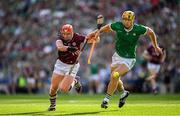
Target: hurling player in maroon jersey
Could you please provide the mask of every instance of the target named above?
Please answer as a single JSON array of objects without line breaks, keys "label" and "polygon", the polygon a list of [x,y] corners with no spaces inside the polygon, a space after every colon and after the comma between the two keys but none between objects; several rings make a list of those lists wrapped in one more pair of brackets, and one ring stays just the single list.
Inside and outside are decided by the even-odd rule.
[{"label": "hurling player in maroon jersey", "polygon": [[[70,90],[75,84],[75,88],[78,93],[80,93],[82,89],[82,87],[79,80],[79,77],[77,76],[76,75],[78,71],[80,66],[78,62],[76,60],[80,51],[80,45],[84,43],[85,39],[89,40],[86,42],[91,43],[92,43],[92,38],[91,34],[88,34],[86,37],[77,33],[74,32],[73,27],[73,26],[69,24],[64,24],[60,30],[60,34],[59,38],[56,42],[56,46],[58,51],[58,58],[54,66],[54,70],[52,75],[51,84],[49,92],[50,100],[50,106],[48,109],[48,111],[54,111],[56,106],[56,98],[58,89],[62,92],[66,93],[70,91]],[[70,69],[71,69],[73,64],[75,64],[71,74],[69,74]]]},{"label": "hurling player in maroon jersey", "polygon": [[146,81],[149,81],[151,84],[152,88],[152,92],[155,94],[157,94],[158,90],[157,92],[157,84],[156,80],[157,74],[158,74],[160,69],[160,65],[164,62],[166,55],[166,53],[163,47],[160,46],[162,49],[163,54],[157,54],[155,51],[154,47],[151,45],[149,45],[147,49],[145,51],[143,55],[143,56],[148,62],[147,66],[148,64],[149,77],[147,77]]}]

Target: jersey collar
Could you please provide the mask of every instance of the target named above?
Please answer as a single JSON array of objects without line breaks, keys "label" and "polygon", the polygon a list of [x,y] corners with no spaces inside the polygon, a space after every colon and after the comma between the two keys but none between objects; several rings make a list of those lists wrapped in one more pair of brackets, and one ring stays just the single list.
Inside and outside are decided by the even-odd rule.
[{"label": "jersey collar", "polygon": [[129,29],[126,29],[124,26],[124,30],[127,32],[129,32],[133,29],[134,25]]}]

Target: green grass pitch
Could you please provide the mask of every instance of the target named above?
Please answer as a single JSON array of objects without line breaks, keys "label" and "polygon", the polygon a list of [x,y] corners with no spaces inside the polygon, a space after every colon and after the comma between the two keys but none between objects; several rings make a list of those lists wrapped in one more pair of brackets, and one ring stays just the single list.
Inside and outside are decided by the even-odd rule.
[{"label": "green grass pitch", "polygon": [[180,116],[180,94],[160,95],[155,96],[150,94],[130,94],[124,107],[120,109],[118,107],[118,102],[119,96],[115,95],[111,98],[108,109],[101,109],[100,106],[102,100],[104,96],[105,95],[86,95],[82,94],[82,95],[63,94],[63,95],[59,94],[57,101],[57,106],[56,110],[57,111],[51,112],[46,111],[49,105],[48,95],[18,95],[10,96],[0,95],[0,115],[48,115],[46,116],[53,115],[57,116],[62,115],[84,115],[88,116],[93,115],[100,115],[117,116],[115,115],[124,116]]}]

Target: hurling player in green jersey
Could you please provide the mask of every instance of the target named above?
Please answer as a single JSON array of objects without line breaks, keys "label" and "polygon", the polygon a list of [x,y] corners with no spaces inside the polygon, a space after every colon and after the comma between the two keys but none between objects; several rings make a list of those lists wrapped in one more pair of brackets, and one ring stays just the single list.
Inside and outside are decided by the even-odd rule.
[{"label": "hurling player in green jersey", "polygon": [[116,89],[120,92],[122,92],[122,95],[120,96],[119,103],[119,108],[121,108],[125,103],[127,96],[128,98],[129,92],[125,90],[124,89],[123,84],[121,80],[120,81],[120,77],[124,75],[132,69],[136,61],[136,50],[138,39],[139,39],[141,35],[148,35],[151,40],[152,44],[155,49],[157,54],[162,54],[162,50],[159,47],[157,41],[156,36],[152,29],[146,26],[145,26],[138,24],[134,24],[135,15],[134,12],[130,11],[125,11],[122,15],[122,21],[112,22],[114,23],[108,24],[106,25],[99,30],[97,30],[94,32],[95,36],[95,38],[99,36],[101,32],[113,32],[113,30],[116,34],[115,43],[115,52],[113,56],[112,57],[111,72],[111,76],[106,95],[102,102],[101,106],[102,108],[106,108],[108,107],[108,103],[110,99],[110,98],[116,90]]}]

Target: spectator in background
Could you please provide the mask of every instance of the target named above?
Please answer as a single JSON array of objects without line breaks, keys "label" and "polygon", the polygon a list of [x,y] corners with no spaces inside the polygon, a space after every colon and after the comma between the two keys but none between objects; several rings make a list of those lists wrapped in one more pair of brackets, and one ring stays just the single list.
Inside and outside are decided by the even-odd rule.
[{"label": "spectator in background", "polygon": [[28,87],[27,83],[27,79],[25,75],[25,74],[21,75],[20,75],[17,80],[17,93],[27,93],[28,92],[27,89],[27,85]]},{"label": "spectator in background", "polygon": [[89,92],[90,94],[97,93],[98,93],[99,84],[100,84],[99,72],[98,65],[97,64],[93,64],[90,66],[90,70],[89,83]]},{"label": "spectator in background", "polygon": [[10,94],[9,88],[8,85],[9,81],[7,77],[6,79],[3,73],[4,72],[0,70],[0,93],[3,92],[7,93],[5,94]]},{"label": "spectator in background", "polygon": [[166,53],[165,49],[161,47],[163,52],[163,54],[157,54],[152,44],[150,45],[149,45],[147,49],[144,53],[143,55],[144,57],[148,62],[147,66],[148,66],[149,75],[146,79],[146,81],[149,81],[151,83],[152,89],[153,94],[157,94],[158,91],[156,79],[157,77],[158,72],[159,74],[160,69],[160,65],[164,62],[166,57]]},{"label": "spectator in background", "polygon": [[30,94],[34,92],[36,87],[36,81],[33,73],[30,73],[27,77],[27,85],[28,93]]}]

